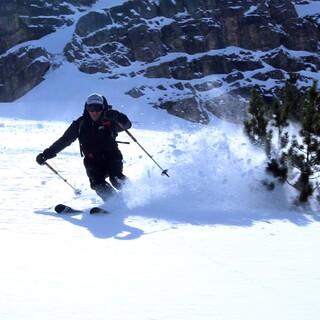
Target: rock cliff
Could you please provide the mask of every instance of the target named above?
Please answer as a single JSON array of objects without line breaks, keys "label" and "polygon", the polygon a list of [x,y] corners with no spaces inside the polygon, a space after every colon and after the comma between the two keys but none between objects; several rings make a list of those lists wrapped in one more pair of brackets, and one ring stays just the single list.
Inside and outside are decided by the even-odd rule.
[{"label": "rock cliff", "polygon": [[[301,85],[308,85],[320,68],[320,12],[310,15],[299,16],[296,6],[305,4],[309,1],[268,0],[132,0],[105,10],[89,11],[77,21],[74,33],[64,50],[65,59],[77,66],[85,74],[104,73],[106,77],[113,79],[121,77],[144,77],[146,85],[133,88],[126,93],[138,99],[147,98],[149,92],[158,92],[158,98],[148,101],[152,106],[164,109],[171,113],[193,121],[208,123],[211,112],[232,121],[241,120],[245,115],[246,104],[242,97],[246,97],[253,83],[258,83],[265,96],[271,95],[277,87],[282,85],[290,72],[299,72]],[[0,23],[0,35],[5,35],[5,40],[0,46],[0,53],[17,43],[41,37],[62,25],[73,23],[68,17],[72,12],[74,6],[91,5],[95,1],[65,1],[60,6],[58,1],[46,1],[50,4],[46,9],[40,6],[41,0],[33,0],[36,4],[29,13],[24,13],[23,0],[16,0],[13,4],[0,6],[0,15],[9,17],[10,24]],[[155,86],[151,84],[151,79],[159,79],[160,84]],[[0,100],[8,99],[5,93],[0,93]],[[229,109],[225,110],[227,104]]]},{"label": "rock cliff", "polygon": [[[53,0],[11,0],[9,1],[0,1],[0,101],[5,102],[13,101],[22,96],[43,80],[43,77],[53,63],[49,53],[42,47],[24,45],[27,41],[39,39],[44,36],[54,32],[60,27],[73,24],[75,22],[69,17],[74,14],[77,7],[84,5],[91,5],[96,0],[69,0],[65,1]],[[20,43],[21,47],[14,47]]]}]

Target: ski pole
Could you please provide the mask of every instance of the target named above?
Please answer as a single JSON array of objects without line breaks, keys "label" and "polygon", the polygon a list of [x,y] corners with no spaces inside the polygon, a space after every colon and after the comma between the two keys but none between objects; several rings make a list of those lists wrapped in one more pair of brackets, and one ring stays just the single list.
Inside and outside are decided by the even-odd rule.
[{"label": "ski pole", "polygon": [[162,171],[161,175],[167,175],[165,176],[169,177],[168,173],[168,169],[163,169],[155,160],[144,148],[137,140],[129,131],[130,130],[125,129],[123,125],[121,123],[117,122],[117,123],[130,137],[134,142],[138,144],[138,145],[150,158]]},{"label": "ski pole", "polygon": [[68,185],[73,189],[76,195],[80,195],[81,194],[81,190],[79,189],[77,189],[69,183],[66,179],[61,176],[57,170],[56,170],[50,165],[46,162],[43,163],[53,172],[59,177]]}]

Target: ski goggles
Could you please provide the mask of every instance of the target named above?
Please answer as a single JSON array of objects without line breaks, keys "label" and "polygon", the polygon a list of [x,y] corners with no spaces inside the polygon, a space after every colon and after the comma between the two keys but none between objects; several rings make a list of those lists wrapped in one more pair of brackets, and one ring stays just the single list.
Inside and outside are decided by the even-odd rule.
[{"label": "ski goggles", "polygon": [[103,110],[103,105],[101,104],[90,104],[86,106],[86,110],[89,112],[99,112]]}]

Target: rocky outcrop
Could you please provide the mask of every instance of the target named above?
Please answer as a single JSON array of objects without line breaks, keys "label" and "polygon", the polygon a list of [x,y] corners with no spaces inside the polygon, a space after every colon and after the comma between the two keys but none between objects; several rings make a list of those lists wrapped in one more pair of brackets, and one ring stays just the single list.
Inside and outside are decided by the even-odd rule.
[{"label": "rocky outcrop", "polygon": [[9,1],[0,1],[0,36],[1,40],[0,45],[0,54],[15,45],[30,40],[34,40],[53,32],[59,27],[65,25],[69,25],[73,23],[71,16],[75,13],[73,7],[68,4],[71,4],[77,6],[86,5],[90,5],[97,0],[67,0],[63,1],[53,0],[48,0],[44,1],[40,0],[33,0],[29,1],[23,0],[13,0]]},{"label": "rocky outcrop", "polygon": [[0,78],[2,83],[0,83],[0,101],[7,102],[13,101],[22,96],[43,80],[43,77],[50,67],[50,56],[43,48],[31,47],[24,47],[15,52],[11,53],[0,58]]},{"label": "rocky outcrop", "polygon": [[291,55],[288,51],[281,49],[275,51],[268,54],[264,57],[264,61],[273,67],[284,71],[291,72],[296,72],[304,70],[308,68],[312,71],[316,72],[318,68],[317,69],[317,64],[319,67],[320,60],[313,56],[314,62],[308,61],[312,56],[306,55],[308,56],[295,57]]},{"label": "rocky outcrop", "polygon": [[242,123],[247,117],[247,104],[245,100],[241,96],[234,94],[235,95],[229,94],[223,94],[218,97],[213,98],[207,100],[203,102],[202,107],[219,118],[228,121],[238,123]]},{"label": "rocky outcrop", "polygon": [[255,70],[263,67],[262,63],[257,60],[249,60],[242,59],[235,55],[205,55],[197,59],[190,59],[190,61],[186,58],[179,58],[172,61],[161,64],[154,67],[147,68],[145,74],[146,77],[155,78],[170,78],[182,80],[188,80],[206,77],[206,76],[214,74],[229,74],[235,69],[241,71]]},{"label": "rocky outcrop", "polygon": [[[53,0],[33,0],[29,1],[23,0],[12,0],[10,1],[0,1],[0,98],[0,102],[13,101],[26,93],[43,80],[44,75],[51,65],[50,56],[43,48],[27,47],[15,50],[11,48],[18,44],[31,40],[35,40],[56,31],[59,27],[72,24],[73,20],[72,16],[75,12],[75,8],[80,6],[93,4],[96,0],[67,0],[63,1]],[[5,52],[11,47],[10,54]]]},{"label": "rocky outcrop", "polygon": [[167,112],[171,114],[182,118],[190,121],[205,124],[209,124],[209,117],[207,112],[201,108],[199,108],[199,103],[195,97],[189,97],[191,98],[186,98],[174,101],[166,101],[159,104],[159,107],[167,110]]},{"label": "rocky outcrop", "polygon": [[[64,49],[66,59],[77,66],[81,72],[90,74],[105,73],[104,77],[115,80],[122,77],[134,78],[139,77],[140,87],[132,86],[126,93],[137,99],[145,99],[155,107],[165,108],[169,113],[194,121],[205,123],[209,120],[211,113],[228,120],[238,121],[244,117],[244,108],[242,103],[237,103],[240,97],[247,97],[251,87],[258,83],[264,95],[269,96],[284,83],[290,72],[300,73],[301,85],[310,83],[312,76],[320,71],[320,13],[301,17],[296,10],[295,4],[308,3],[309,0],[165,0],[132,0],[104,10],[89,10],[76,23],[74,35]],[[3,59],[7,58],[5,52],[9,48],[20,42],[38,38],[55,31],[58,27],[73,23],[73,13],[83,6],[91,6],[96,0],[32,0],[26,5],[26,0],[17,0],[0,3],[0,53]],[[227,105],[230,110],[223,112]]]},{"label": "rocky outcrop", "polygon": [[[267,1],[255,0],[231,0],[226,3],[224,0],[133,0],[106,10],[87,14],[78,21],[72,41],[65,47],[65,55],[70,62],[75,63],[82,72],[89,73],[103,72],[113,77],[116,71],[141,61],[141,68],[130,73],[130,77],[142,75],[147,78],[155,78],[182,81],[180,85],[187,97],[181,98],[179,86],[175,86],[176,94],[171,94],[170,100],[160,104],[170,112],[198,122],[204,109],[210,112],[221,115],[220,105],[213,101],[210,92],[217,89],[204,86],[196,88],[193,82],[200,79],[204,79],[203,83],[210,81],[209,76],[220,76],[219,81],[224,81],[229,84],[230,91],[246,96],[252,87],[252,79],[258,79],[262,84],[273,78],[275,86],[281,86],[289,72],[297,72],[307,69],[316,72],[319,68],[320,60],[318,49],[320,40],[319,25],[313,18],[305,19],[298,16],[293,1],[285,0],[271,0]],[[134,97],[139,98],[146,94],[147,89],[133,88],[127,93]],[[228,100],[225,96],[216,101],[226,101],[235,106],[234,98],[231,94]],[[188,86],[198,93],[198,99],[190,98]],[[235,109],[231,107],[232,111],[224,118],[232,118]],[[273,92],[268,84],[265,89],[266,94]],[[161,93],[167,85],[155,87]],[[295,55],[293,51],[301,51],[309,53]],[[153,105],[158,106],[160,101],[155,101]],[[196,103],[199,113],[195,112]],[[183,105],[187,105],[188,113]]]},{"label": "rocky outcrop", "polygon": [[247,116],[247,103],[239,96],[234,96],[229,94],[225,94],[209,100],[200,100],[195,97],[184,98],[175,100],[166,101],[159,104],[159,107],[167,110],[171,114],[185,119],[190,121],[204,124],[208,124],[210,120],[209,114],[212,114],[224,120],[237,123],[242,123]]},{"label": "rocky outcrop", "polygon": [[101,12],[92,12],[81,18],[78,22],[73,40],[66,48],[65,52],[68,59],[78,64],[80,69],[86,72],[86,66],[91,64],[93,54],[98,59],[100,66],[104,65],[100,71],[109,72],[116,66],[125,66],[135,61],[152,62],[168,53],[181,52],[192,54],[207,52],[211,50],[234,46],[250,50],[258,50],[267,51],[283,45],[289,49],[317,52],[317,46],[320,39],[318,26],[309,21],[298,18],[297,14],[291,1],[287,0],[272,0],[267,2],[258,0],[248,1],[229,1],[227,6],[224,1],[166,0],[153,1],[149,0],[133,0]]}]

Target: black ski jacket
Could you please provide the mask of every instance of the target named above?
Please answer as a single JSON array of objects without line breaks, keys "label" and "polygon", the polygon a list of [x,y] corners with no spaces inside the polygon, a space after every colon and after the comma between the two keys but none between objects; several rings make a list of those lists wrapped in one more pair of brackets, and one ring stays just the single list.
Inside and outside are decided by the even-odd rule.
[{"label": "black ski jacket", "polygon": [[[81,153],[83,156],[91,158],[101,158],[111,156],[115,152],[119,152],[116,140],[117,133],[130,128],[132,124],[126,115],[118,111],[110,109],[104,111],[99,120],[94,122],[86,110],[84,111],[83,115],[71,123],[71,124],[61,137],[48,148],[44,152],[49,158],[53,158],[58,153],[68,146],[77,139],[79,140]],[[118,122],[121,126],[117,125]]]}]

